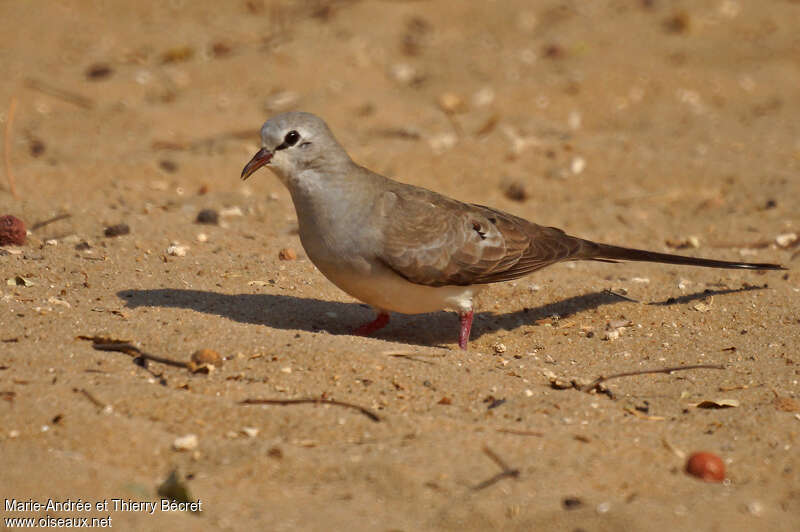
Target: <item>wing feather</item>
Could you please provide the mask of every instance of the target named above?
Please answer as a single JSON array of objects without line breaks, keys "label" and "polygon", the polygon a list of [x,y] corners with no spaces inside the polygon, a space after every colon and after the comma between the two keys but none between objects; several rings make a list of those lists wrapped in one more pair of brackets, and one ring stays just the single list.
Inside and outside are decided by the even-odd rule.
[{"label": "wing feather", "polygon": [[584,241],[567,235],[559,229],[539,226],[516,216],[483,206],[462,203],[420,188],[402,186],[392,188],[382,196],[375,207],[382,222],[381,246],[377,258],[390,268],[412,282],[433,286],[482,284],[515,279],[547,266],[579,255]]}]

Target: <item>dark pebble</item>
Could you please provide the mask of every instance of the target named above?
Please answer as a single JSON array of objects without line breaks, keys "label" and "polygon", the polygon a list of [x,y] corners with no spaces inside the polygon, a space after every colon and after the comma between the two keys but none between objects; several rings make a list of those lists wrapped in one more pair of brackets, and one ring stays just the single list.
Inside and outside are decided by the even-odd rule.
[{"label": "dark pebble", "polygon": [[522,202],[528,199],[529,195],[524,183],[515,180],[510,182],[505,186],[504,193],[507,198],[516,201]]},{"label": "dark pebble", "polygon": [[578,508],[582,506],[583,502],[579,498],[575,497],[567,497],[562,500],[562,505],[565,510],[573,510]]},{"label": "dark pebble", "polygon": [[107,237],[115,237],[130,234],[130,227],[126,224],[118,224],[106,228],[103,234]]},{"label": "dark pebble", "polygon": [[177,171],[178,167],[177,163],[173,161],[165,159],[158,162],[161,169],[169,173],[173,173]]},{"label": "dark pebble", "polygon": [[30,154],[34,157],[38,157],[44,153],[46,149],[46,146],[43,141],[34,138],[30,140],[29,146]]},{"label": "dark pebble", "polygon": [[104,79],[110,77],[114,70],[109,65],[102,63],[98,63],[88,67],[86,71],[86,75],[87,79],[96,81]]},{"label": "dark pebble", "polygon": [[217,225],[219,221],[219,216],[216,210],[210,209],[202,209],[198,214],[196,220],[197,223],[204,224]]}]

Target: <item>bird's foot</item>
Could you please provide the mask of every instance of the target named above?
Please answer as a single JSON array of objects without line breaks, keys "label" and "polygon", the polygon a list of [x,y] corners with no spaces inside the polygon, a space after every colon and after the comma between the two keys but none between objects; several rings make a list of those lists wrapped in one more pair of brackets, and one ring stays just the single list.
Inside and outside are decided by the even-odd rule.
[{"label": "bird's foot", "polygon": [[352,335],[363,336],[368,336],[374,332],[384,327],[389,323],[390,317],[388,313],[382,313],[384,312],[378,314],[376,319],[359,327],[353,331]]},{"label": "bird's foot", "polygon": [[471,309],[469,312],[461,313],[459,314],[461,325],[460,329],[459,342],[459,346],[462,350],[466,350],[468,341],[470,336],[471,328],[473,320],[473,312]]}]

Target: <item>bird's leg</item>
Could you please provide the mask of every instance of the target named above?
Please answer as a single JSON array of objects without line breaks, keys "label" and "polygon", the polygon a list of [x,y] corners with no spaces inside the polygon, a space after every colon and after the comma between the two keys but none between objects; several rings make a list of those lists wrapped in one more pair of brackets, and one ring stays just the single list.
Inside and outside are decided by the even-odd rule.
[{"label": "bird's leg", "polygon": [[460,321],[461,325],[460,329],[459,342],[459,347],[463,350],[467,350],[467,345],[470,335],[472,325],[473,317],[473,311],[471,310],[468,312],[463,312],[459,313]]},{"label": "bird's leg", "polygon": [[376,319],[357,328],[352,334],[359,336],[367,336],[389,324],[390,316],[387,312],[379,311]]}]

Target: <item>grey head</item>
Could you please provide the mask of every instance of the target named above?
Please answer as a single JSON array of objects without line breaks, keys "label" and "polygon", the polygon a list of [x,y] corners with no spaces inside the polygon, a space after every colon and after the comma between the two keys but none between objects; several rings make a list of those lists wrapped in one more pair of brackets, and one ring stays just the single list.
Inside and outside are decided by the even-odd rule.
[{"label": "grey head", "polygon": [[261,129],[262,147],[242,170],[241,178],[246,179],[262,166],[267,166],[288,186],[304,172],[310,170],[320,171],[333,169],[338,166],[352,163],[345,150],[340,146],[324,121],[315,115],[304,112],[288,112],[274,116],[264,123]]}]

